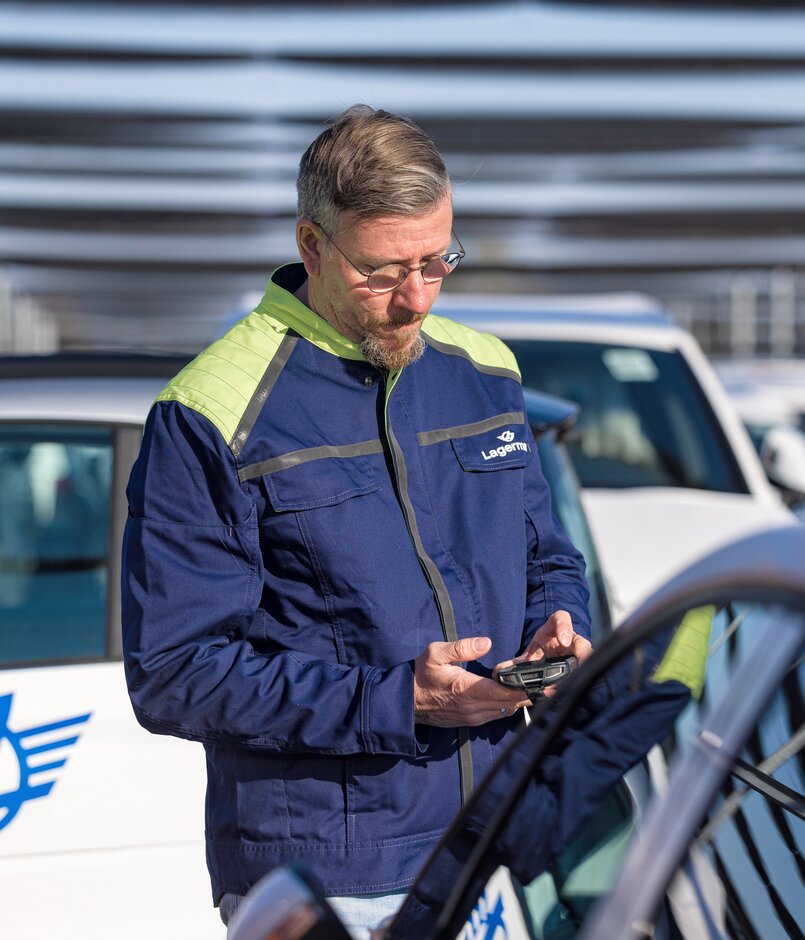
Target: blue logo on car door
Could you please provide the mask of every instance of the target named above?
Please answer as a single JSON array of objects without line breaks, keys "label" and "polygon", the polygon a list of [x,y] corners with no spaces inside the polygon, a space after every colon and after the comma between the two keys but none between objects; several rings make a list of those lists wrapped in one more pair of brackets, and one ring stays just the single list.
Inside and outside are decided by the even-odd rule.
[{"label": "blue logo on car door", "polygon": [[24,803],[47,796],[55,784],[55,774],[68,762],[63,753],[78,741],[79,736],[73,729],[89,720],[91,713],[61,720],[15,732],[9,728],[12,694],[0,695],[0,830],[6,827],[15,817]]}]

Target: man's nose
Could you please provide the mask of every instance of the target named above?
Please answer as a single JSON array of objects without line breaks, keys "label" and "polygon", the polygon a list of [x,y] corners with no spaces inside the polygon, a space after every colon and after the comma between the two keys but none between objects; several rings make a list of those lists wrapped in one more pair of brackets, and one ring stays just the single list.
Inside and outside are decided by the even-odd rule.
[{"label": "man's nose", "polygon": [[429,284],[424,281],[421,270],[417,269],[409,272],[395,292],[399,304],[412,311],[423,314],[427,313],[434,298],[433,284]]}]

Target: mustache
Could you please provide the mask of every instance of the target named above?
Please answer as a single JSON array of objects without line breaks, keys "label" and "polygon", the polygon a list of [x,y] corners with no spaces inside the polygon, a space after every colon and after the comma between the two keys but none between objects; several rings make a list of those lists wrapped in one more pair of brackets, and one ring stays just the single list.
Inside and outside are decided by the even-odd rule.
[{"label": "mustache", "polygon": [[409,310],[387,310],[388,322],[394,326],[402,326],[417,322],[422,322],[426,318],[427,314],[416,313]]}]

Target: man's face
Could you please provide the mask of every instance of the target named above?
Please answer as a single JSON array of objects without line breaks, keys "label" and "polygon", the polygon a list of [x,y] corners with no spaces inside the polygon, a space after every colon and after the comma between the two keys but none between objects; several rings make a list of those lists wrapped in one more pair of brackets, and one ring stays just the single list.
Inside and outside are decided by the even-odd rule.
[{"label": "man's face", "polygon": [[364,271],[392,262],[416,268],[428,257],[448,252],[452,238],[452,203],[448,195],[434,210],[421,215],[358,220],[350,212],[344,216],[339,232],[334,234],[334,240],[344,255],[313,225],[302,220],[297,231],[300,250],[308,272],[307,295],[299,295],[308,305],[346,337],[360,344],[367,359],[383,369],[398,369],[418,356],[423,348],[419,333],[423,321],[439,292],[441,281],[425,283],[420,271],[411,271],[397,288],[384,294],[373,293],[366,284],[366,278],[350,264],[347,258]]}]

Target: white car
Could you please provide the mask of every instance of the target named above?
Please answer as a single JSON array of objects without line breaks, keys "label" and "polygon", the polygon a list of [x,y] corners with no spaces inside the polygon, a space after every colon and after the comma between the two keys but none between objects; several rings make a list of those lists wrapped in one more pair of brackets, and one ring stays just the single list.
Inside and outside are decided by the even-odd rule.
[{"label": "white car", "polygon": [[714,361],[717,373],[745,425],[769,478],[780,490],[787,504],[805,521],[805,361],[798,359],[738,359]]},{"label": "white car", "polygon": [[691,334],[677,326],[652,300],[637,294],[564,297],[442,295],[433,311],[501,337],[516,354],[526,385],[580,404],[579,436],[568,442],[617,613],[624,616],[669,576],[705,553],[733,539],[765,527],[795,521],[768,480],[742,424],[709,363]]},{"label": "white car", "polygon": [[125,485],[151,401],[182,362],[157,359],[148,367],[127,358],[68,357],[0,362],[0,935],[18,940],[41,940],[46,937],[222,940],[224,930],[212,903],[204,858],[203,815],[205,771],[203,750],[176,739],[146,734],[135,720],[128,697],[120,655],[119,592],[119,547],[126,516]]},{"label": "white car", "polygon": [[805,431],[805,362],[801,359],[751,358],[716,359],[713,364],[718,376],[750,431],[761,433],[767,427],[783,422]]},{"label": "white car", "polygon": [[[147,733],[137,724],[127,694],[122,663],[119,612],[120,547],[127,511],[125,487],[150,405],[167,380],[187,362],[183,357],[69,355],[0,360],[0,936],[23,940],[79,935],[85,940],[160,938],[183,940],[222,940],[224,929],[213,907],[204,857],[204,753],[200,745]],[[611,632],[609,603],[579,497],[579,487],[561,441],[577,417],[574,405],[526,391],[526,405],[557,514],[587,558],[595,643]]]}]

